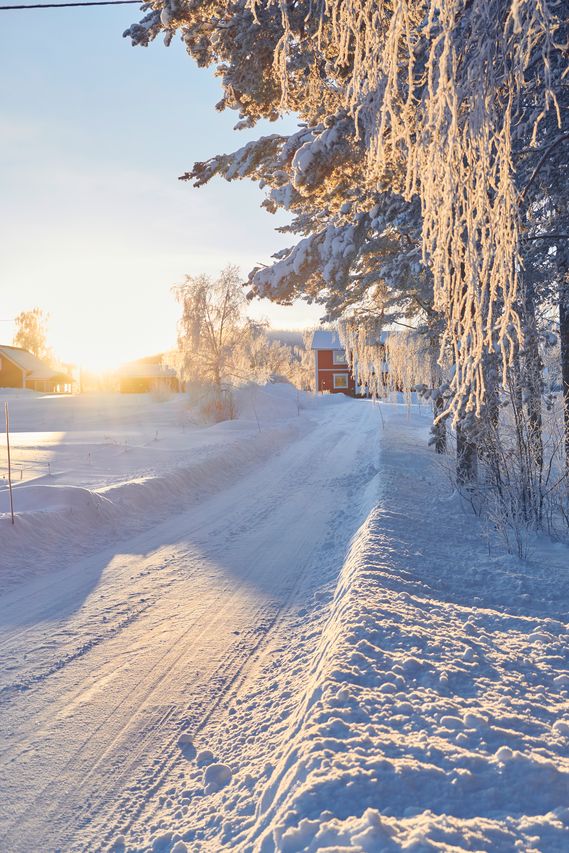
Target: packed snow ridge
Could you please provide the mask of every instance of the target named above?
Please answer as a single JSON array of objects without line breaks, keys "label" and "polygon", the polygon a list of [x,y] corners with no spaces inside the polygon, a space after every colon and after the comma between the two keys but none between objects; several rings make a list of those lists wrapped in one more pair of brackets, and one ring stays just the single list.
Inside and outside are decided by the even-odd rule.
[{"label": "packed snow ridge", "polygon": [[440,484],[411,444],[402,447],[400,428],[393,421],[385,436],[380,499],[355,536],[335,592],[306,691],[288,743],[271,775],[251,834],[261,850],[310,851],[333,848],[375,851],[439,849],[456,850],[567,850],[569,843],[569,711],[568,636],[566,620],[567,552],[529,569],[508,558],[489,559],[462,510],[449,512],[434,496]]}]

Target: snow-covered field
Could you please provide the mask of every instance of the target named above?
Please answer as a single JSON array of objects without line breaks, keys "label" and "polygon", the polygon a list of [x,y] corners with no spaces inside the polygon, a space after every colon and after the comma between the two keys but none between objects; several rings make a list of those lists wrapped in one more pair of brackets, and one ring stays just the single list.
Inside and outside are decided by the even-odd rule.
[{"label": "snow-covered field", "polygon": [[2,660],[0,675],[0,849],[12,851],[301,851],[482,850],[563,851],[569,849],[569,638],[567,616],[569,553],[560,545],[535,541],[527,563],[504,553],[500,544],[452,493],[442,466],[426,445],[428,414],[417,407],[333,398],[300,397],[286,385],[242,392],[241,420],[204,429],[192,424],[182,398],[161,402],[150,399],[10,398],[19,460],[49,460],[51,471],[16,487],[17,524],[0,516],[0,645]]},{"label": "snow-covered field", "polygon": [[[7,483],[7,451],[4,437],[0,437],[0,536],[0,552],[5,556],[0,565],[0,582],[2,586],[45,570],[52,552],[60,564],[109,540],[144,527],[223,488],[301,434],[311,423],[303,416],[313,410],[317,401],[310,395],[299,395],[291,386],[280,384],[265,387],[247,386],[236,393],[239,419],[204,428],[185,395],[174,395],[164,401],[149,395],[127,395],[41,396],[35,393],[0,389],[0,408],[6,400],[10,405],[12,474],[14,485],[14,508],[19,517],[16,529],[11,529]],[[337,396],[318,401],[319,409],[343,403],[345,398]]]}]

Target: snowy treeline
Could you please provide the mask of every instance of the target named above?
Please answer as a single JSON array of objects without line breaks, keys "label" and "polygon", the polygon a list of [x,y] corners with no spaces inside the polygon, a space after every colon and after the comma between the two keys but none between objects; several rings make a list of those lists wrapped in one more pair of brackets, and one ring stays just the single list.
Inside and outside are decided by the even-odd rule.
[{"label": "snowy treeline", "polygon": [[215,279],[205,275],[186,276],[184,283],[174,287],[174,293],[181,306],[182,314],[178,324],[178,348],[168,356],[168,364],[175,368],[181,380],[201,402],[202,413],[207,419],[218,421],[237,417],[232,390],[237,386],[253,382],[261,384],[278,379],[291,381],[300,388],[309,390],[312,373],[306,348],[290,346],[268,338],[266,326],[245,316],[246,301],[238,269],[228,265]]},{"label": "snowy treeline", "polygon": [[[493,495],[511,511],[512,481],[524,521],[542,525],[545,499],[557,494],[557,516],[566,514],[566,476],[569,453],[569,166],[569,90],[568,59],[569,25],[566,4],[543,0],[399,0],[390,4],[342,0],[301,0],[289,5],[270,0],[215,0],[181,5],[157,1],[127,33],[135,44],[147,44],[163,31],[167,44],[178,30],[189,53],[200,65],[215,65],[224,92],[219,107],[238,110],[240,128],[293,111],[302,123],[294,134],[264,136],[233,153],[196,164],[183,178],[200,186],[218,174],[228,179],[251,178],[267,189],[265,208],[288,210],[292,220],[283,230],[301,238],[291,248],[276,255],[273,266],[254,269],[249,276],[252,293],[286,303],[299,296],[323,303],[328,318],[343,318],[348,341],[368,349],[379,344],[379,332],[388,323],[405,323],[417,329],[426,357],[420,383],[434,402],[436,447],[445,449],[445,423],[451,422],[457,438],[457,481],[474,482],[480,470],[491,471]],[[557,347],[566,411],[545,395],[543,361],[549,346]],[[506,484],[500,479],[506,457],[515,469]],[[543,426],[551,406],[559,415],[548,432]]]}]

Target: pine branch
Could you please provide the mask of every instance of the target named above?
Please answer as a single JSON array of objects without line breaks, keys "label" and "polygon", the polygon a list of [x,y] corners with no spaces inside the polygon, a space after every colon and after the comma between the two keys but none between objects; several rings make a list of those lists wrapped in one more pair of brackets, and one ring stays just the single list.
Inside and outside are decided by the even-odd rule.
[{"label": "pine branch", "polygon": [[547,233],[549,234],[544,234],[529,236],[525,236],[524,240],[528,241],[543,240],[569,240],[569,234],[565,234]]},{"label": "pine branch", "polygon": [[525,201],[526,196],[531,186],[532,185],[549,155],[554,149],[558,145],[563,142],[569,140],[569,132],[561,135],[548,146],[546,148],[542,156],[533,171],[521,195],[521,202]]}]

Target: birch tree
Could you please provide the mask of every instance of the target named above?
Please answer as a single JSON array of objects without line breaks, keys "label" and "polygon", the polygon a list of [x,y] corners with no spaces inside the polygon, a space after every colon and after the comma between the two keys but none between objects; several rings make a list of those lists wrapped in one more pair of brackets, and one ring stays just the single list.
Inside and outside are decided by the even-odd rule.
[{"label": "birch tree", "polygon": [[48,343],[48,316],[41,308],[37,307],[30,310],[20,312],[15,319],[16,331],[13,340],[14,345],[27,350],[39,358],[44,359],[51,359],[52,353]]},{"label": "birch tree", "polygon": [[245,300],[238,269],[228,265],[215,280],[206,275],[186,276],[184,283],[173,288],[175,295],[182,308],[182,315],[178,324],[178,349],[181,356],[181,376],[186,381],[195,381],[212,385],[219,398],[223,389],[232,383],[235,360],[243,329]]}]

